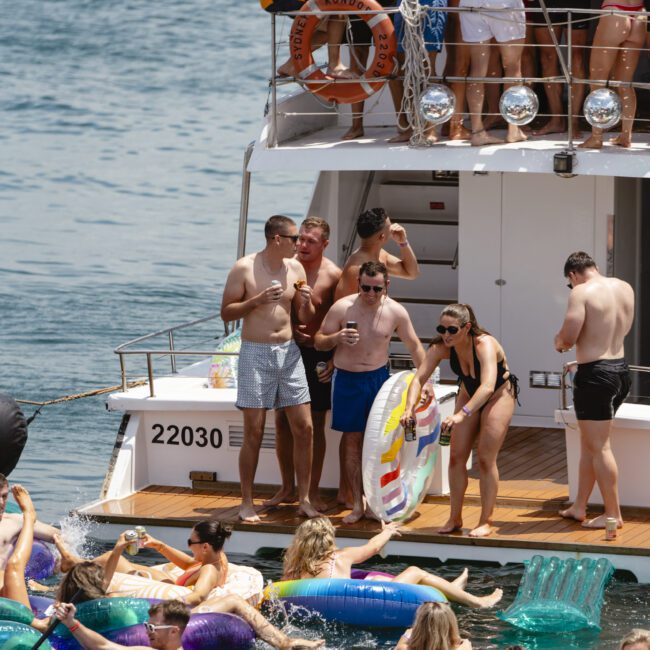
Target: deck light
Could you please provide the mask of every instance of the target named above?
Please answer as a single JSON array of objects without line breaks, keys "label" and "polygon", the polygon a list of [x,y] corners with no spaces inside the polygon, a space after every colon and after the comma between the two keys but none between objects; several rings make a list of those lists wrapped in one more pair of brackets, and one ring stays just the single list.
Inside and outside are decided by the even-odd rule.
[{"label": "deck light", "polygon": [[554,173],[564,178],[571,178],[577,175],[572,171],[577,164],[575,152],[569,151],[561,151],[563,152],[556,153],[553,158],[553,169]]},{"label": "deck light", "polygon": [[455,95],[449,88],[440,84],[433,84],[420,96],[419,105],[420,112],[423,118],[431,124],[436,125],[442,124],[449,120],[453,114],[455,109]]},{"label": "deck light", "polygon": [[621,117],[622,109],[621,101],[617,93],[607,88],[600,88],[590,93],[585,100],[583,109],[586,120],[593,127],[604,129],[608,129],[617,124]]},{"label": "deck light", "polygon": [[527,86],[519,85],[508,88],[502,95],[499,104],[499,109],[501,114],[507,123],[518,126],[522,126],[531,122],[537,115],[539,108],[539,101],[537,95]]}]

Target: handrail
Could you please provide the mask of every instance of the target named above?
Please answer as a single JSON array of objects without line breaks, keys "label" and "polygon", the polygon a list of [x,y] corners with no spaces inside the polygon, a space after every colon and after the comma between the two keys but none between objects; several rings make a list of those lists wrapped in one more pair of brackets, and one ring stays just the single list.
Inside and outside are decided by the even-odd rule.
[{"label": "handrail", "polygon": [[[568,406],[566,391],[567,385],[566,378],[571,372],[570,368],[579,365],[577,361],[571,361],[563,364],[563,368],[560,385],[560,410],[567,410]],[[634,365],[628,365],[629,370],[637,372],[650,373],[650,367]]]}]

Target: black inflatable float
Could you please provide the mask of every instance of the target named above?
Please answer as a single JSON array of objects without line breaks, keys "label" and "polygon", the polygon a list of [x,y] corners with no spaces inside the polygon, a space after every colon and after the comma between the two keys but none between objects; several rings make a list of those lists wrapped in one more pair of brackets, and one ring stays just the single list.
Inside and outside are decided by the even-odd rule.
[{"label": "black inflatable float", "polygon": [[8,476],[17,464],[27,441],[27,422],[20,408],[14,399],[8,395],[0,393],[0,473]]}]

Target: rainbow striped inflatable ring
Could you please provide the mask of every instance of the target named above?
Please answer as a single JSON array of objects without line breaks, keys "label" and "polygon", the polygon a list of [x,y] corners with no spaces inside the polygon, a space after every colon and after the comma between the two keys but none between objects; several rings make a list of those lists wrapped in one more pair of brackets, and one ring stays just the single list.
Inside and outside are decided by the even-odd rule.
[{"label": "rainbow striped inflatable ring", "polygon": [[276,582],[271,584],[265,589],[264,598],[269,601],[279,600],[292,606],[305,608],[318,613],[326,619],[351,625],[379,627],[408,627],[412,625],[416,611],[421,604],[430,601],[443,602],[447,599],[442,593],[433,587],[376,580],[350,579],[304,579]]},{"label": "rainbow striped inflatable ring", "polygon": [[377,395],[370,412],[365,432],[362,459],[362,468],[364,491],[369,506],[375,515],[385,521],[399,521],[408,519],[422,501],[431,482],[439,448],[437,442],[439,438],[441,419],[437,401],[434,396],[416,408],[416,441],[406,442],[400,420],[403,415],[408,389],[415,374],[407,370],[390,376]]}]

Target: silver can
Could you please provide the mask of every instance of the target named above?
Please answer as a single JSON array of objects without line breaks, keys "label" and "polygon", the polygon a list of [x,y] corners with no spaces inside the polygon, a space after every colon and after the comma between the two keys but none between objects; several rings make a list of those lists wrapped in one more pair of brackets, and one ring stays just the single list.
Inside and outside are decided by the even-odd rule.
[{"label": "silver can", "polygon": [[138,552],[138,533],[134,530],[127,530],[124,534],[126,542],[129,542],[126,548],[126,552],[130,555],[136,555]]},{"label": "silver can", "polygon": [[616,518],[608,517],[605,522],[605,540],[610,541],[615,540],[617,537],[618,522]]},{"label": "silver can", "polygon": [[315,368],[316,372],[319,376],[324,373],[327,369],[327,363],[323,361],[317,363]]},{"label": "silver can", "polygon": [[146,535],[147,535],[146,530],[144,526],[136,526],[134,529],[138,536],[138,548],[140,549],[144,548],[144,543]]}]

